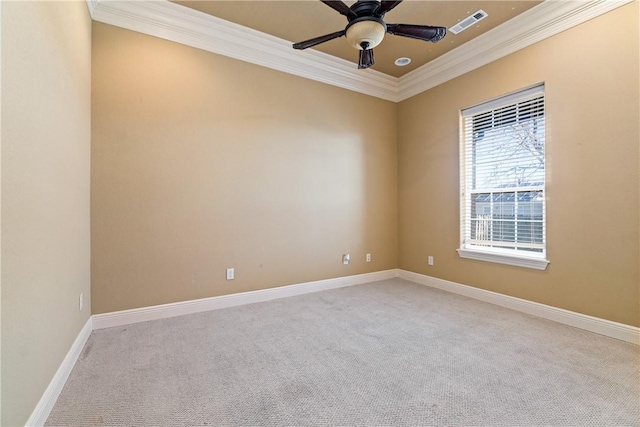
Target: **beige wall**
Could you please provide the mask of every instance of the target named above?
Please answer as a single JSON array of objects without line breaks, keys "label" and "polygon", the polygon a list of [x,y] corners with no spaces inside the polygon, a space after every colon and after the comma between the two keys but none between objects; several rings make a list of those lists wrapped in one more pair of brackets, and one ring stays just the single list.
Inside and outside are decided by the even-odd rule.
[{"label": "beige wall", "polygon": [[[84,1],[72,2],[2,2],[2,180],[1,215],[2,425],[21,425],[27,419],[89,315],[88,304],[98,313],[349,275],[398,267],[635,326],[639,326],[639,124],[638,37],[638,8],[638,1],[433,89],[398,105],[102,24],[93,23],[93,85],[90,81],[91,25]],[[458,112],[462,108],[544,80],[547,89],[548,257],[552,263],[545,272],[458,259]],[[91,298],[89,284],[89,144],[92,135],[91,204]],[[223,280],[226,267],[236,267],[236,281]],[[83,292],[87,309],[78,313],[78,295]],[[350,251],[352,265],[342,266],[340,256]],[[435,256],[435,267],[426,266],[427,255]],[[364,263],[365,252],[373,253],[373,263]],[[607,27],[607,37],[593,37]]]},{"label": "beige wall", "polygon": [[[1,217],[2,425],[20,425],[26,421],[87,318],[89,304],[98,313],[395,268],[402,268],[639,327],[639,128],[638,37],[638,1],[398,104],[395,104],[94,22],[92,86],[90,81],[91,25],[84,1],[70,2],[2,2],[2,168]],[[548,253],[551,264],[545,272],[458,259],[458,112],[462,108],[544,80],[547,88]],[[89,220],[89,138],[93,137],[91,159],[91,227]],[[223,277],[226,267],[236,267],[236,280],[228,282]],[[89,227],[92,233],[91,291],[89,287]],[[87,309],[78,313],[78,295],[83,292]],[[353,263],[343,267],[340,256],[350,251]],[[427,255],[435,256],[435,267],[426,266]],[[366,252],[373,253],[373,263],[364,263]],[[593,37],[607,27],[606,37]]]},{"label": "beige wall", "polygon": [[[393,268],[398,254],[401,268],[632,325],[639,325],[638,254],[638,39],[630,36],[638,31],[636,2],[432,89],[398,105],[94,22],[93,57],[92,281],[94,313],[138,307]],[[548,256],[552,264],[543,272],[458,258],[459,231],[458,114],[460,109],[538,82],[547,83]],[[396,183],[399,193],[399,248],[396,253]],[[602,27],[611,28],[607,38],[593,40],[592,34]],[[236,281],[224,281],[225,267],[236,267]],[[347,268],[339,262],[341,253],[350,252],[354,261]],[[374,263],[364,264],[365,252],[373,253]],[[426,256],[433,255],[437,265],[428,268]],[[603,220],[615,213],[615,223]],[[396,134],[399,153],[396,165]]]},{"label": "beige wall", "polygon": [[[70,2],[3,2],[2,7],[2,246],[2,425],[21,425],[26,422],[89,315],[90,293],[90,229],[89,225],[90,155],[90,85],[91,25],[85,1]],[[79,293],[84,293],[85,307],[81,314],[78,309]]]},{"label": "beige wall", "polygon": [[[92,148],[92,282],[93,314],[397,268],[397,104],[103,24],[93,23]],[[235,267],[235,281],[225,281],[225,268]],[[344,267],[340,256],[349,251],[352,263]],[[374,261],[365,264],[365,253],[370,252]]]},{"label": "beige wall", "polygon": [[[399,104],[399,262],[400,268],[635,326],[640,326],[639,227],[639,80],[638,1],[565,32],[439,86]],[[459,245],[459,156],[458,121],[460,109],[539,82],[545,82],[547,105],[547,233],[549,266],[545,272],[458,258],[456,250]],[[435,266],[427,266],[427,255],[435,256]]]}]

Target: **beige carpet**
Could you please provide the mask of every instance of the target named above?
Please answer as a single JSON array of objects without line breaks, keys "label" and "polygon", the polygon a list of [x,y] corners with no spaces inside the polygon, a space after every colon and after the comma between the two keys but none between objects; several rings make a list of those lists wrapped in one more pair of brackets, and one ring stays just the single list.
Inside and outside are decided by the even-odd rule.
[{"label": "beige carpet", "polygon": [[256,304],[108,329],[93,332],[51,414],[46,425],[192,426],[197,425],[237,426],[330,425],[555,425],[640,426],[640,347],[399,279],[395,279]]}]

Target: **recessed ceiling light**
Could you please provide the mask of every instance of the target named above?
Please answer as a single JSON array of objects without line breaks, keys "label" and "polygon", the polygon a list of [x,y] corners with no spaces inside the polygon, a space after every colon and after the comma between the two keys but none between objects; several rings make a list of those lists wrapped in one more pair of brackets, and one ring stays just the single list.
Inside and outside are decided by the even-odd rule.
[{"label": "recessed ceiling light", "polygon": [[411,61],[411,59],[407,57],[402,57],[395,60],[395,65],[398,66],[404,66],[408,65]]}]

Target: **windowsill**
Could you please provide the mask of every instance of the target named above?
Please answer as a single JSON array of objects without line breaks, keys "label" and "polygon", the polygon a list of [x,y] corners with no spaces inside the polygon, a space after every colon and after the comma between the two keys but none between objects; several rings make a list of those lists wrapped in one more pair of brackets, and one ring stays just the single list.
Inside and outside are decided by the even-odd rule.
[{"label": "windowsill", "polygon": [[468,249],[456,249],[461,258],[491,262],[515,266],[540,270],[545,270],[549,262],[549,261],[541,257],[519,256],[508,254],[497,253]]}]

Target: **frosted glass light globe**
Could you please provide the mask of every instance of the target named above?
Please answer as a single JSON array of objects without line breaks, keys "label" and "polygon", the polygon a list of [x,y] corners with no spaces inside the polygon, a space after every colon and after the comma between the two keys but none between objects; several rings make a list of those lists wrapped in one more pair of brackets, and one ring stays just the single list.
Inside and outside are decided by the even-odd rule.
[{"label": "frosted glass light globe", "polygon": [[359,50],[362,50],[362,43],[368,43],[368,49],[371,49],[380,44],[383,39],[386,32],[385,26],[381,23],[374,20],[366,20],[357,22],[348,27],[346,33],[346,39],[351,46]]}]

